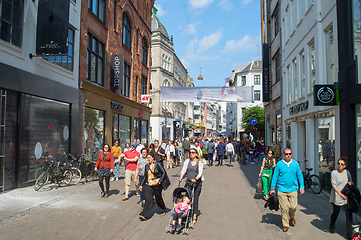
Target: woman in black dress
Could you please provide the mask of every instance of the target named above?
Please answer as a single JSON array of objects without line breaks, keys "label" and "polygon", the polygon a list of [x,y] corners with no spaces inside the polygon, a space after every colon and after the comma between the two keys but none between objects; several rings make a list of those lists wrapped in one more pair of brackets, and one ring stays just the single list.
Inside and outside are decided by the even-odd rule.
[{"label": "woman in black dress", "polygon": [[[113,155],[110,151],[110,147],[108,144],[104,144],[103,151],[100,152],[97,159],[96,165],[94,170],[97,171],[99,170],[98,174],[99,178],[99,185],[102,191],[101,194],[101,198],[107,198],[108,196],[110,184],[110,178],[113,171],[114,163],[114,159]],[[104,186],[103,181],[105,179],[106,186],[106,190],[104,190]]]}]

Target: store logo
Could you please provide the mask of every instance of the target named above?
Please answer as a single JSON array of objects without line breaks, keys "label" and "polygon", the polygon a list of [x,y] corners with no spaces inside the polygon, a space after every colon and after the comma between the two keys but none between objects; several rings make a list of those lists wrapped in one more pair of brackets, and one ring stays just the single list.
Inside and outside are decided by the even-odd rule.
[{"label": "store logo", "polygon": [[124,109],[124,105],[122,105],[112,101],[111,104],[111,109],[118,110],[119,111],[123,111]]},{"label": "store logo", "polygon": [[334,98],[334,90],[329,87],[321,87],[317,92],[317,97],[320,102],[326,104],[331,103]]},{"label": "store logo", "polygon": [[296,105],[289,108],[289,114],[291,115],[298,112],[302,111],[307,110],[309,106],[309,102],[307,101],[303,101],[305,102],[302,102]]}]

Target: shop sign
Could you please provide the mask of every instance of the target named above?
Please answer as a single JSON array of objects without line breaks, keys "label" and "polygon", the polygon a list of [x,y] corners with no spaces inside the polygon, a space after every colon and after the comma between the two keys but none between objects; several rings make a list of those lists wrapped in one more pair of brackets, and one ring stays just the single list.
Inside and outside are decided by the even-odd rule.
[{"label": "shop sign", "polygon": [[296,105],[289,108],[289,114],[291,115],[298,112],[303,111],[308,109],[309,105],[309,101],[305,101],[303,102],[302,102]]},{"label": "shop sign", "polygon": [[141,103],[149,103],[150,101],[150,95],[141,95]]},{"label": "shop sign", "polygon": [[113,54],[111,57],[111,78],[110,80],[111,84],[111,88],[114,90],[118,90],[123,89],[123,85],[124,65],[124,55],[122,54]]},{"label": "shop sign", "polygon": [[111,104],[111,109],[118,110],[119,111],[123,111],[124,109],[124,105],[122,105],[112,101]]},{"label": "shop sign", "polygon": [[142,118],[142,115],[143,111],[141,110],[139,110],[139,118]]},{"label": "shop sign", "polygon": [[336,105],[336,92],[334,88],[334,85],[315,85],[314,88],[314,105],[317,106],[329,106]]},{"label": "shop sign", "polygon": [[263,102],[269,102],[270,100],[269,78],[269,45],[267,44],[262,44],[262,90],[263,88],[262,95],[263,93],[262,98]]},{"label": "shop sign", "polygon": [[57,55],[68,55],[68,48],[69,18],[69,12],[70,0],[59,0],[55,1],[39,0],[38,3],[38,7],[36,46],[36,53],[39,55],[46,55],[50,54]]}]

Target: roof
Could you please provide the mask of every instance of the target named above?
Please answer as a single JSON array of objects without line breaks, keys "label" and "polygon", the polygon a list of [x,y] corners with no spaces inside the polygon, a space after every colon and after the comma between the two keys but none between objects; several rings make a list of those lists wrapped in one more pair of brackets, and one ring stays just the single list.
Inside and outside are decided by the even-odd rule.
[{"label": "roof", "polygon": [[151,19],[151,28],[152,34],[160,32],[162,36],[164,36],[168,41],[169,39],[169,35],[165,27],[161,22],[157,16],[157,11],[158,11],[156,7],[154,5],[153,9],[153,13]]}]

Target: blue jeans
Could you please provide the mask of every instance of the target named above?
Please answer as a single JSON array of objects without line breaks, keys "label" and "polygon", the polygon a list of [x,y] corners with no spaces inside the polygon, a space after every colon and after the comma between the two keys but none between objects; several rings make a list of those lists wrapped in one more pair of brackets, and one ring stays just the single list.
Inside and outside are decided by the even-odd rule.
[{"label": "blue jeans", "polygon": [[259,153],[258,158],[258,163],[261,163],[263,159],[264,155],[264,153]]},{"label": "blue jeans", "polygon": [[229,164],[230,166],[233,158],[233,156],[232,152],[227,152],[228,165]]},{"label": "blue jeans", "polygon": [[[114,167],[115,165],[117,170],[116,176],[117,180],[119,178],[120,168],[120,163],[116,163],[115,161],[118,160],[118,157],[114,157]],[[112,175],[114,178],[114,171]]]},{"label": "blue jeans", "polygon": [[250,153],[250,162],[253,162],[254,155],[254,151],[253,153]]},{"label": "blue jeans", "polygon": [[218,155],[218,165],[222,165],[221,166],[223,165],[223,161],[224,155]]},{"label": "blue jeans", "polygon": [[[140,199],[141,201],[145,200],[145,192],[144,187],[141,192],[139,189],[140,195]],[[141,183],[143,181],[144,177],[144,176],[139,175],[139,183]]]},{"label": "blue jeans", "polygon": [[210,167],[212,164],[213,166],[213,153],[208,153],[208,159]]}]

